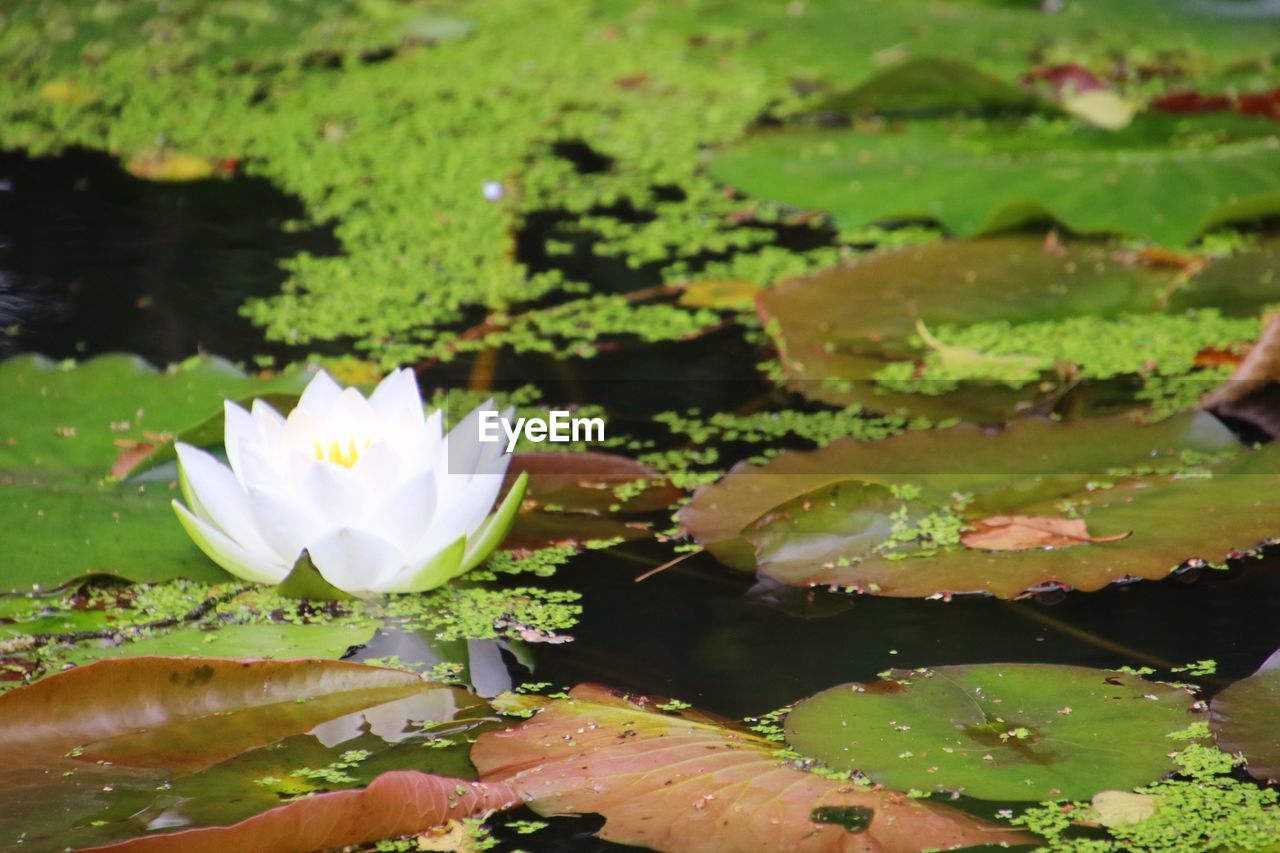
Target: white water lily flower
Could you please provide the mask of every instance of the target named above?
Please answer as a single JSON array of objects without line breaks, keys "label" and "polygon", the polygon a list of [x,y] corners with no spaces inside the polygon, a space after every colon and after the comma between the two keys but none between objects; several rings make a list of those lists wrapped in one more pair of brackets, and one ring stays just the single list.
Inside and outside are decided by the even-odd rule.
[{"label": "white water lily flower", "polygon": [[207,556],[234,575],[256,583],[275,584],[285,579],[305,550],[322,577],[336,588],[351,593],[415,592],[434,588],[478,565],[505,538],[523,498],[525,475],[514,484],[501,506],[491,514],[510,459],[501,442],[479,442],[480,406],[444,436],[441,410],[426,416],[413,371],[400,369],[386,376],[368,399],[354,388],[341,389],[323,370],[312,379],[287,419],[261,400],[254,402],[251,413],[228,401],[225,407],[225,446],[230,468],[198,448],[178,443],[179,479],[187,506],[174,500],[174,507],[186,531]]}]

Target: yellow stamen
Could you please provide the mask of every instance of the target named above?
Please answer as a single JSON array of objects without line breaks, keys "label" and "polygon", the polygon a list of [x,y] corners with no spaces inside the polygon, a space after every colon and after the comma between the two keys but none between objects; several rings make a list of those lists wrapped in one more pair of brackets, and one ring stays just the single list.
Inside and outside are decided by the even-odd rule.
[{"label": "yellow stamen", "polygon": [[372,442],[367,440],[359,447],[355,438],[351,438],[345,447],[337,440],[333,440],[326,449],[318,440],[314,445],[315,458],[320,461],[327,461],[351,469],[358,461],[361,451],[368,448]]}]

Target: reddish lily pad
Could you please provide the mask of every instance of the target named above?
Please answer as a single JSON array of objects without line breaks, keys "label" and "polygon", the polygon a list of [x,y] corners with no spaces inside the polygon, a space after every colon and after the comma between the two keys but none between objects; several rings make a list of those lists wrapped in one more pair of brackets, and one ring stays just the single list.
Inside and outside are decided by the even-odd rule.
[{"label": "reddish lily pad", "polygon": [[[476,727],[456,717],[485,717],[485,703],[458,689],[430,683],[414,673],[334,661],[310,660],[279,661],[202,658],[142,657],[102,661],[66,671],[0,696],[0,786],[8,806],[0,816],[0,847],[21,836],[35,849],[53,838],[58,848],[113,841],[152,827],[232,823],[278,803],[278,794],[252,781],[276,773],[288,780],[296,762],[322,767],[354,745],[363,746],[370,765],[384,771],[404,768],[398,745],[404,739],[416,767],[466,776],[470,766],[446,750],[433,750],[428,758],[411,738],[423,739],[423,721],[448,722],[456,732]],[[317,790],[303,779],[293,779],[300,794]],[[339,780],[326,775],[329,788]]]},{"label": "reddish lily pad", "polygon": [[[1280,446],[1247,450],[1212,416],[1197,413],[1143,425],[1122,417],[1065,423],[1023,419],[998,434],[965,425],[943,430],[913,431],[872,443],[845,438],[813,452],[788,452],[760,467],[740,463],[723,480],[699,490],[679,516],[684,529],[722,561],[797,586],[825,585],[892,596],[925,597],[977,592],[1011,599],[1046,587],[1094,590],[1116,581],[1163,578],[1188,561],[1219,562],[1280,535]],[[992,551],[964,548],[960,536],[980,519],[996,516],[1066,516],[1082,519],[1097,542],[1025,551]]]},{"label": "reddish lily pad", "polygon": [[648,524],[627,517],[668,509],[685,494],[652,468],[628,458],[608,453],[587,451],[583,452],[537,452],[517,453],[513,458],[507,474],[508,486],[522,471],[530,474],[524,505],[502,547],[507,550],[530,549],[562,544],[582,545],[592,541],[641,538],[648,535]]},{"label": "reddish lily pad", "polygon": [[[661,851],[700,853],[771,850],[828,851],[922,850],[1030,840],[1025,836],[946,807],[815,775],[789,765],[777,756],[777,744],[727,726],[706,715],[690,711],[664,712],[642,697],[627,697],[596,685],[580,685],[566,699],[551,701],[531,720],[511,730],[482,734],[471,754],[484,782],[510,784],[540,815],[599,813],[607,818],[599,837]],[[857,822],[839,818],[857,814]]]},{"label": "reddish lily pad", "polygon": [[893,671],[887,679],[869,684],[849,684],[829,689],[797,704],[786,720],[787,741],[799,752],[841,770],[857,770],[890,787],[961,792],[977,798],[1000,800],[1082,799],[1109,788],[1130,788],[1148,783],[1175,769],[1169,735],[1185,729],[1190,722],[1194,696],[1187,690],[1112,671],[1045,664],[982,664]]},{"label": "reddish lily pad", "polygon": [[85,761],[104,760],[131,766],[197,770],[231,756],[359,710],[405,698],[425,690],[454,690],[427,682],[414,673],[327,660],[270,661],[205,658],[138,657],[103,660],[60,673],[0,696],[0,750],[15,756],[63,756],[74,750]]},{"label": "reddish lily pad", "polygon": [[229,850],[251,850],[263,853],[302,853],[371,843],[397,836],[422,832],[450,821],[484,815],[516,806],[521,802],[509,785],[471,782],[412,771],[395,771],[380,776],[364,789],[324,793],[283,805],[229,826],[207,827],[150,835],[115,844],[87,849],[106,853],[163,853],[180,848],[185,853],[224,853]]},{"label": "reddish lily pad", "polygon": [[1229,686],[1218,694],[1211,703],[1211,727],[1221,748],[1227,752],[1244,754],[1247,771],[1257,779],[1268,781],[1280,780],[1280,731],[1275,723],[1280,709],[1280,650],[1269,657],[1253,675]]}]

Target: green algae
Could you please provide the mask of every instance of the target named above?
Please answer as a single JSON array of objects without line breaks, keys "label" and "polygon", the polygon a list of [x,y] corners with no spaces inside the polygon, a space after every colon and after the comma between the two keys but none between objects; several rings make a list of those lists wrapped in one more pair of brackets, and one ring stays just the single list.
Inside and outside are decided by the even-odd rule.
[{"label": "green algae", "polygon": [[1081,316],[1058,320],[1017,324],[1001,321],[923,330],[911,342],[926,351],[919,362],[902,361],[889,364],[875,375],[879,384],[891,390],[932,395],[949,393],[965,382],[986,381],[1021,388],[1054,371],[1064,378],[1106,380],[1129,376],[1139,377],[1143,385],[1134,396],[1151,402],[1158,413],[1167,414],[1193,407],[1197,399],[1229,374],[1230,366],[1202,365],[1198,358],[1204,351],[1239,356],[1259,333],[1259,321],[1251,317],[1225,317],[1215,309],[1196,309],[1180,315],[1134,314],[1110,318]]},{"label": "green algae", "polygon": [[[1174,776],[1135,790],[1159,798],[1154,815],[1138,822],[1105,830],[1108,838],[1083,837],[1073,827],[1073,820],[1097,818],[1090,803],[1043,803],[1012,818],[1012,822],[1044,837],[1043,851],[1086,853],[1126,850],[1168,851],[1258,850],[1274,849],[1275,839],[1280,836],[1280,795],[1272,788],[1263,788],[1237,780],[1232,774],[1243,760],[1197,741],[1178,751],[1174,759],[1179,768]],[[1207,724],[1197,722],[1184,731],[1171,734],[1172,739],[1198,741],[1208,736]]]}]

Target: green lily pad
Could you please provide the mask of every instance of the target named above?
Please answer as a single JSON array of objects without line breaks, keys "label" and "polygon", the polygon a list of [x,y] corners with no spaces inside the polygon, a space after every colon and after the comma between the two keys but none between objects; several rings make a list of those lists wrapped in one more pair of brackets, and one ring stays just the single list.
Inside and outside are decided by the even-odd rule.
[{"label": "green lily pad", "polygon": [[64,656],[65,661],[80,664],[106,658],[161,656],[189,656],[235,658],[291,659],[299,658],[341,659],[351,647],[367,643],[377,630],[377,623],[371,620],[353,620],[348,622],[320,624],[238,624],[210,627],[188,626],[155,636],[112,645],[83,644]]},{"label": "green lily pad", "polygon": [[1037,119],[1015,122],[917,122],[852,130],[775,132],[757,135],[720,154],[710,165],[712,175],[743,192],[803,208],[830,212],[841,225],[852,228],[892,219],[932,220],[961,236],[989,234],[1050,218],[1081,234],[1125,234],[1169,245],[1183,245],[1211,227],[1280,213],[1280,151],[1273,122],[1227,115],[1185,119],[1148,114],[1121,131],[1103,132],[1064,122]]},{"label": "green lily pad", "polygon": [[223,360],[201,357],[161,372],[135,357],[102,356],[72,367],[30,356],[0,363],[0,395],[5,401],[0,430],[0,548],[6,567],[0,589],[15,591],[54,587],[90,572],[110,573],[136,581],[157,581],[180,577],[219,582],[227,576],[196,549],[174,519],[169,503],[177,485],[158,478],[118,483],[109,474],[123,448],[153,445],[202,423],[222,407],[224,398],[239,399],[258,394],[300,391],[307,378],[304,371],[287,372],[265,381],[248,376]]},{"label": "green lily pad", "polygon": [[1214,697],[1211,704],[1211,726],[1223,751],[1244,755],[1248,772],[1256,778],[1265,781],[1280,779],[1280,732],[1276,725],[1277,713],[1280,709],[1280,650],[1270,656],[1254,674],[1229,686]]},{"label": "green lily pad", "polygon": [[[813,452],[786,452],[763,466],[737,465],[722,481],[699,490],[679,515],[683,527],[720,560],[796,586],[822,585],[891,596],[923,597],[982,592],[1009,599],[1046,588],[1098,589],[1112,582],[1163,578],[1185,563],[1217,563],[1280,536],[1280,446],[1247,450],[1212,416],[1197,413],[1143,426],[1123,417],[1064,423],[1027,419],[994,434],[971,426],[906,433],[873,443],[844,438]],[[1063,547],[994,551],[963,546],[961,534],[980,520],[1003,516],[1080,517],[1096,540]]]},{"label": "green lily pad", "polygon": [[802,71],[836,85],[860,85],[894,73],[902,64],[918,60],[943,60],[1013,85],[1033,66],[1063,62],[1081,64],[1100,74],[1113,74],[1118,64],[1150,70],[1148,85],[1159,84],[1162,71],[1174,86],[1238,70],[1240,65],[1263,68],[1280,38],[1280,16],[1267,4],[1209,0],[1068,0],[1056,14],[1038,2],[998,0],[811,0],[802,6],[745,3],[715,0],[690,7],[678,3],[660,7],[654,15],[657,23],[672,21],[694,34],[741,34],[753,59],[781,72]]},{"label": "green lily pad", "polygon": [[976,798],[996,800],[1040,800],[1083,799],[1106,789],[1126,789],[1154,781],[1175,768],[1169,734],[1184,730],[1192,721],[1193,696],[1188,690],[1106,670],[1043,664],[982,664],[893,671],[887,679],[872,684],[848,684],[826,690],[799,703],[786,717],[786,741],[797,751],[840,770],[860,770],[875,781],[893,788],[960,792]]}]

